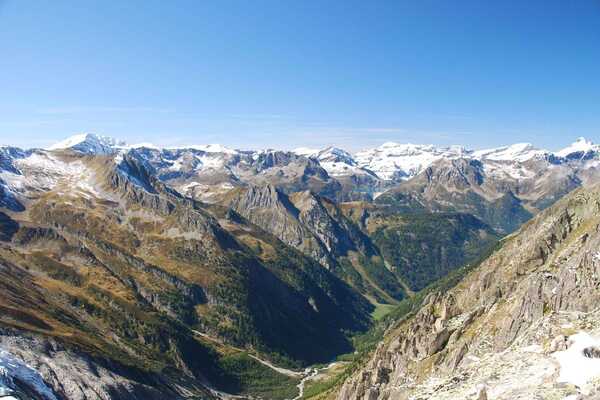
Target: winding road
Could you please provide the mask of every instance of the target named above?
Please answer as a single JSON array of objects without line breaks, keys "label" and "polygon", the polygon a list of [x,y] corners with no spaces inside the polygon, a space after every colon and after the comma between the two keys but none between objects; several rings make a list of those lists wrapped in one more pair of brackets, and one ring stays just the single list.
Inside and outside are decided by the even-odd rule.
[{"label": "winding road", "polygon": [[[260,358],[252,354],[247,355],[267,367],[283,375],[294,378],[302,378],[297,386],[299,393],[293,400],[300,400],[303,396],[306,382],[316,376],[321,372],[329,369],[337,364],[337,362],[333,362],[322,368],[308,368],[301,372],[276,366],[268,361]],[[232,394],[221,392],[211,388],[211,392],[220,398],[227,399],[244,399],[249,398],[246,396],[232,395]],[[192,329],[193,333],[216,343],[223,345],[225,344],[221,341],[204,333]],[[238,351],[247,353],[247,350],[235,347],[236,346],[226,345],[228,346]]]}]

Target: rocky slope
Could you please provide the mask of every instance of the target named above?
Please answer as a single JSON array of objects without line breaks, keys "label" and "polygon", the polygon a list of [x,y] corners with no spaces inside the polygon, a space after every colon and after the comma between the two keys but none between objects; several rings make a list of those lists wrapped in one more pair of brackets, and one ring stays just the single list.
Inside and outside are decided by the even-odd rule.
[{"label": "rocky slope", "polygon": [[550,205],[570,191],[586,183],[598,182],[600,175],[594,166],[589,165],[583,169],[568,162],[560,162],[553,158],[544,156],[544,158],[533,157],[522,162],[514,172],[507,173],[506,166],[497,166],[505,161],[482,162],[478,160],[461,158],[450,160],[442,159],[435,162],[411,180],[402,183],[377,198],[377,203],[393,205],[404,208],[422,207],[423,209],[435,211],[457,211],[472,214],[499,231],[505,233],[510,233],[541,210]]},{"label": "rocky slope", "polygon": [[[155,168],[135,149],[119,155],[84,155],[77,151],[34,151],[28,156],[13,160],[16,169],[2,172],[9,190],[25,208],[21,211],[6,210],[1,215],[0,271],[2,278],[0,326],[7,329],[2,349],[34,365],[57,396],[70,399],[113,398],[156,398],[209,397],[207,387],[230,388],[235,379],[223,365],[219,354],[195,332],[282,362],[300,365],[327,359],[350,349],[345,333],[368,327],[371,305],[316,262],[222,207],[210,209],[168,187],[157,176]],[[35,362],[33,355],[46,348],[45,358]],[[81,375],[71,373],[76,365]]]},{"label": "rocky slope", "polygon": [[260,187],[252,186],[233,195],[230,199],[222,202],[250,221],[276,236],[285,243],[297,249],[319,262],[334,274],[347,282],[359,292],[373,299],[387,303],[402,299],[406,294],[401,284],[381,261],[381,254],[369,237],[350,219],[345,216],[337,204],[307,191],[297,192],[290,195],[285,194],[270,184]]},{"label": "rocky slope", "polygon": [[393,326],[365,366],[348,380],[339,392],[337,399],[483,399],[579,398],[597,393],[600,375],[600,359],[596,358],[600,330],[598,304],[600,298],[598,269],[600,265],[598,250],[600,243],[600,187],[577,190],[543,212],[512,236],[504,240],[502,247],[471,272],[452,290],[430,294],[416,313]]},{"label": "rocky slope", "polygon": [[360,165],[360,159],[356,158],[341,148],[329,147],[321,150],[303,148],[294,150],[295,153],[301,155],[317,160],[322,167],[327,171],[329,175],[337,180],[341,185],[339,198],[349,201],[364,200],[370,199],[377,193],[385,190],[386,184],[384,175],[376,173],[370,170],[368,165]]}]

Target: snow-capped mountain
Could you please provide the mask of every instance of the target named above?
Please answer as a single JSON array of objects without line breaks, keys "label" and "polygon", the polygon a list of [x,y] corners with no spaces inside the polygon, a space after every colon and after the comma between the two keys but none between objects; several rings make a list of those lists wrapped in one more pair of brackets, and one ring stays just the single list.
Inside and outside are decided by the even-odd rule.
[{"label": "snow-capped mountain", "polygon": [[[464,159],[477,161],[483,181],[493,180],[495,186],[513,188],[519,191],[539,185],[538,178],[557,173],[581,182],[593,181],[600,162],[600,147],[581,137],[571,145],[554,153],[525,143],[483,150],[473,150],[458,146],[440,147],[431,145],[402,144],[389,142],[377,147],[352,154],[335,146],[322,149],[300,148],[290,152],[275,150],[236,150],[217,144],[180,146],[163,148],[149,144],[127,145],[122,141],[90,134],[73,136],[44,150],[27,151],[6,147],[0,148],[0,174],[4,203],[15,204],[12,194],[22,192],[24,187],[36,187],[42,191],[52,186],[56,175],[79,174],[71,171],[65,172],[60,153],[68,150],[87,155],[114,155],[118,163],[127,152],[135,152],[151,165],[157,177],[185,195],[206,201],[217,195],[221,195],[237,187],[252,184],[274,184],[289,191],[312,190],[337,201],[371,199],[384,192],[412,179],[428,169],[441,167],[440,162]],[[34,172],[26,181],[20,174],[21,169]]]},{"label": "snow-capped mountain", "polygon": [[519,143],[497,148],[487,149],[470,152],[470,156],[476,159],[482,160],[499,161],[509,161],[524,162],[536,157],[543,157],[550,153],[548,151],[535,148],[531,143]]},{"label": "snow-capped mountain", "polygon": [[463,157],[467,157],[472,153],[461,146],[441,147],[430,145],[400,144],[392,142],[388,142],[377,148],[357,152],[355,157],[357,164],[361,167],[372,171],[384,180],[390,180],[407,179],[416,175],[435,161],[444,158],[450,159]]},{"label": "snow-capped mountain", "polygon": [[576,141],[569,146],[559,151],[554,153],[558,157],[569,159],[581,159],[595,155],[600,152],[600,145],[595,144],[583,137],[579,137]]},{"label": "snow-capped mountain", "polygon": [[372,172],[365,168],[360,167],[352,154],[342,149],[334,147],[328,147],[320,150],[307,148],[299,148],[294,150],[294,153],[317,160],[326,171],[332,176],[366,175],[364,174],[374,175]]},{"label": "snow-capped mountain", "polygon": [[567,162],[578,159],[582,160],[591,159],[600,155],[600,146],[584,138],[578,138],[574,143],[564,149],[553,153],[547,150],[537,148],[529,143],[519,143],[502,147],[478,150],[467,149],[461,146],[437,147],[433,145],[425,145],[403,144],[388,142],[379,147],[358,152],[354,157],[358,166],[372,171],[383,180],[406,180],[415,176],[438,160],[445,159],[451,160],[461,158],[478,160],[487,165],[488,169],[507,174],[513,177],[525,177],[530,175],[522,170],[522,164],[535,160],[541,160],[553,158],[555,163]]},{"label": "snow-capped mountain", "polygon": [[49,147],[48,150],[54,150],[69,149],[86,154],[109,154],[114,152],[117,148],[125,146],[125,142],[104,136],[100,136],[93,134],[79,134],[68,138]]},{"label": "snow-capped mountain", "polygon": [[[353,155],[345,150],[335,147],[328,147],[323,149],[297,148],[291,153],[315,160],[332,176],[338,177],[343,176],[371,175],[384,181],[403,181],[415,176],[438,160],[463,158],[477,160],[490,163],[489,169],[502,170],[515,177],[514,163],[520,164],[533,160],[552,158],[558,163],[581,159],[590,159],[600,154],[600,146],[584,138],[578,138],[573,144],[556,152],[540,149],[529,143],[520,143],[491,149],[473,150],[460,146],[439,147],[434,145],[404,144],[389,142],[375,148],[362,150]],[[274,150],[242,151],[229,148],[219,144],[193,145],[174,147],[160,147],[145,143],[127,146],[123,141],[91,134],[82,134],[71,137],[48,148],[48,150],[70,149],[85,154],[109,154],[128,151],[132,149],[152,149],[160,152],[171,166],[171,171],[177,171],[181,165],[187,165],[186,158],[190,159],[189,152],[195,153],[198,160],[193,167],[197,169],[222,167],[228,159],[241,155],[249,156],[255,160]],[[188,154],[184,159],[177,159],[176,154]],[[0,154],[0,163],[8,157]]]},{"label": "snow-capped mountain", "polygon": [[[53,388],[64,386],[93,388],[92,399],[117,387],[128,387],[137,398],[163,399],[184,382],[186,397],[210,398],[193,376],[204,376],[204,364],[180,357],[198,343],[193,332],[200,318],[208,324],[207,335],[220,335],[222,317],[239,330],[245,326],[236,317],[251,312],[253,320],[275,315],[274,330],[290,322],[299,333],[287,346],[301,356],[312,345],[319,356],[336,342],[338,333],[348,322],[370,318],[366,302],[347,301],[365,293],[375,293],[383,299],[403,296],[403,281],[393,278],[402,272],[417,289],[430,282],[420,274],[412,277],[413,264],[435,279],[465,262],[467,252],[484,250],[496,240],[496,235],[508,233],[576,188],[600,182],[599,159],[595,146],[584,139],[555,154],[524,144],[480,151],[462,148],[388,143],[354,155],[339,148],[245,151],[209,144],[166,149],[147,144],[129,146],[116,140],[84,135],[45,149],[0,148],[0,243],[1,305],[0,322],[12,327],[16,319],[22,319],[21,327],[43,337],[48,332],[66,332],[64,346],[78,350],[83,338],[105,358],[135,355],[128,365],[154,365],[152,360],[165,359],[178,370],[197,368],[196,375],[175,378],[133,374],[143,388],[118,373],[122,364],[96,363],[36,339],[37,347],[0,338],[0,347],[7,342],[19,366],[33,365]],[[3,373],[0,353],[0,389],[15,390],[18,369]],[[246,305],[250,293],[266,307],[266,315]],[[151,398],[143,394],[154,381],[167,388]],[[155,353],[155,341],[164,339],[168,352]],[[96,335],[98,327],[108,327],[115,335]],[[273,337],[288,338],[292,331],[281,329]],[[436,258],[421,261],[425,249]],[[446,263],[441,275],[428,274]],[[333,284],[341,278],[357,286]],[[274,348],[270,332],[264,348]],[[238,304],[229,294],[243,292]],[[329,330],[335,315],[345,315]],[[39,359],[40,348],[53,354]],[[434,248],[442,235],[450,240]],[[283,265],[285,281],[278,278]],[[329,282],[328,274],[340,274]]]}]

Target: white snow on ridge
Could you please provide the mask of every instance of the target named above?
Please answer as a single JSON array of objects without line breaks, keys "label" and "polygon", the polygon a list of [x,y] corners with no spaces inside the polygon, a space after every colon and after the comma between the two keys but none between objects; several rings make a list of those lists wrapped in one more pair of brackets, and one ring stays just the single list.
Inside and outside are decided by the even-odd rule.
[{"label": "white snow on ridge", "polygon": [[65,149],[79,144],[85,141],[88,135],[86,134],[78,134],[80,135],[76,135],[72,136],[49,147],[48,146],[48,150]]},{"label": "white snow on ridge", "polygon": [[[533,177],[533,172],[524,168],[521,164],[530,160],[543,158],[553,155],[564,161],[576,154],[582,153],[587,155],[592,151],[600,155],[600,147],[583,138],[578,138],[572,145],[554,153],[535,147],[528,143],[519,143],[508,146],[474,151],[460,146],[439,147],[432,145],[407,144],[387,142],[378,147],[361,151],[353,155],[346,151],[335,147],[320,149],[301,147],[292,151],[296,154],[316,159],[331,176],[345,176],[361,174],[373,174],[384,180],[400,179],[405,180],[413,177],[440,159],[450,159],[463,158],[480,160],[484,165],[485,171],[499,177],[508,176],[517,179],[525,179]],[[90,134],[80,134],[67,139],[50,147],[51,150],[69,148],[87,154],[119,154],[135,148],[146,148],[160,151],[175,151],[194,150],[206,152],[202,157],[197,157],[200,162],[195,169],[212,168],[221,168],[227,161],[227,156],[250,153],[255,160],[262,155],[276,150],[262,150],[245,152],[227,147],[219,144],[191,145],[176,147],[161,147],[146,143],[127,145],[123,142]],[[600,166],[600,156],[592,160],[586,160],[582,168]],[[175,172],[182,164],[176,163],[171,167]]]},{"label": "white snow on ridge", "polygon": [[345,163],[349,165],[356,165],[357,163],[353,156],[348,152],[342,149],[334,147],[328,147],[319,152],[316,157],[319,161],[340,162]]},{"label": "white snow on ridge", "polygon": [[508,176],[514,179],[527,179],[535,177],[535,171],[525,168],[522,164],[516,163],[508,163],[500,161],[490,161],[483,164],[483,168],[485,173],[489,175],[494,176],[501,178]]},{"label": "white snow on ridge", "polygon": [[13,393],[12,386],[14,378],[18,378],[20,381],[24,382],[47,400],[57,400],[52,390],[47,386],[39,373],[33,368],[21,361],[5,350],[0,349],[0,395],[4,399],[11,399],[2,395],[9,396]]},{"label": "white snow on ridge", "polygon": [[576,141],[569,146],[559,151],[554,153],[557,157],[567,157],[572,154],[577,153],[586,153],[591,151],[594,152],[600,152],[600,145],[597,145],[583,137],[578,137]]},{"label": "white snow on ridge", "polygon": [[[203,151],[209,153],[218,153],[233,154],[237,154],[238,152],[237,150],[218,144],[209,144],[205,145],[194,145],[178,147],[173,149],[187,149],[198,150]],[[170,147],[166,149],[171,149]]]},{"label": "white snow on ridge", "polygon": [[369,173],[363,169],[359,167],[351,165],[341,162],[331,162],[323,161],[319,163],[327,172],[331,176],[335,177],[338,176],[359,175],[364,175]]},{"label": "white snow on ridge", "polygon": [[71,149],[86,154],[112,154],[117,148],[125,146],[125,142],[108,137],[102,136],[98,136],[94,134],[79,134],[68,138],[49,147],[48,150],[52,150]]},{"label": "white snow on ridge", "polygon": [[363,175],[371,174],[370,172],[359,166],[352,154],[342,149],[334,147],[328,147],[321,150],[308,148],[298,148],[292,151],[296,154],[312,158],[318,160],[321,166],[327,171],[330,176],[334,176]]},{"label": "white snow on ridge", "polygon": [[161,148],[160,147],[148,142],[141,142],[143,143],[138,143],[136,144],[123,146],[124,149],[139,149],[143,148],[157,150],[161,150]]},{"label": "white snow on ridge", "polygon": [[193,145],[174,147],[167,146],[165,147],[157,146],[151,143],[144,142],[131,145],[127,145],[124,141],[114,139],[114,138],[85,133],[72,136],[47,148],[47,150],[51,150],[72,149],[87,154],[110,154],[119,150],[123,150],[143,148],[158,150],[184,150],[189,149],[203,151],[209,153],[214,153],[237,154],[238,151],[219,144]]},{"label": "white snow on ridge", "polygon": [[305,147],[300,147],[293,150],[291,151],[296,154],[307,157],[313,157],[317,155],[322,150],[318,149]]},{"label": "white snow on ridge", "polygon": [[547,151],[535,148],[531,143],[518,143],[513,145],[490,149],[479,150],[472,153],[473,158],[482,160],[503,161],[514,161],[523,162],[538,156],[543,156],[549,153]]},{"label": "white snow on ridge", "polygon": [[212,154],[208,153],[210,154],[200,156],[196,156],[196,158],[200,163],[196,169],[201,169],[208,168],[217,169],[221,167],[225,164],[226,160],[222,157],[217,154]]},{"label": "white snow on ridge", "polygon": [[132,145],[116,146],[120,148],[127,150],[128,149],[136,149],[143,148],[155,150],[195,150],[202,151],[208,153],[238,154],[240,151],[218,144],[196,145],[172,146],[158,146],[148,142],[143,142]]},{"label": "white snow on ridge", "polygon": [[391,179],[395,176],[400,175],[404,180],[417,174],[437,160],[444,158],[452,159],[462,157],[468,157],[471,152],[460,146],[438,147],[431,145],[400,144],[392,142],[388,142],[379,147],[363,151],[356,153],[355,158],[359,166],[370,170],[374,172],[380,177],[384,179]]}]

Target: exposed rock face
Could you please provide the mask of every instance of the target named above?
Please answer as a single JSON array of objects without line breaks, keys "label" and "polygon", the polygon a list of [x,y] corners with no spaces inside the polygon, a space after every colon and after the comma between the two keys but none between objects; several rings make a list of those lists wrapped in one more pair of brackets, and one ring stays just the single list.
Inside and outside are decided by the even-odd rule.
[{"label": "exposed rock face", "polygon": [[316,259],[326,266],[331,267],[335,262],[335,257],[346,255],[348,251],[373,251],[368,240],[353,223],[345,218],[336,205],[307,191],[298,192],[288,196],[282,193],[271,185],[260,186],[252,186],[242,195],[232,201],[231,207],[257,225],[274,234],[286,243],[295,247]]},{"label": "exposed rock face", "polygon": [[[0,332],[0,349],[6,351],[41,375],[44,383],[36,385],[35,381],[21,379],[17,382],[17,391],[39,396],[40,400],[50,400],[63,399],[76,400],[119,399],[130,400],[142,398],[152,400],[169,399],[183,399],[192,393],[184,391],[173,382],[169,382],[168,378],[157,375],[148,374],[118,365],[107,360],[93,358],[87,355],[70,350],[54,340],[37,337],[18,331],[3,329]],[[196,382],[195,387],[196,395],[212,399],[211,393],[203,388],[200,382]]]},{"label": "exposed rock face", "polygon": [[434,211],[456,211],[472,214],[488,224],[493,228],[504,233],[513,231],[533,215],[523,200],[514,193],[526,198],[527,193],[521,193],[523,178],[515,178],[508,176],[497,177],[490,172],[481,161],[473,159],[460,159],[442,159],[434,163],[412,179],[399,185],[376,199],[378,203],[411,208],[418,206]]},{"label": "exposed rock face", "polygon": [[271,185],[251,186],[230,203],[231,208],[250,221],[276,236],[284,242],[296,248],[315,259],[328,268],[332,265],[333,261],[326,243],[304,223],[300,212],[287,196]]},{"label": "exposed rock face", "polygon": [[399,282],[386,268],[383,262],[372,266],[370,271],[359,272],[361,260],[368,260],[372,257],[378,257],[379,253],[367,235],[359,229],[355,223],[344,215],[335,203],[306,191],[286,195],[271,185],[264,186],[251,186],[246,190],[242,190],[230,202],[228,206],[247,219],[313,259],[343,279],[349,275],[358,276],[361,280],[347,279],[348,283],[354,286],[362,293],[380,293],[376,296],[387,297],[388,301],[394,301],[403,295]]},{"label": "exposed rock face", "polygon": [[[466,398],[468,392],[481,383],[488,383],[487,396],[494,399],[528,398],[567,395],[569,390],[557,383],[558,368],[552,358],[528,349],[527,345],[558,351],[568,346],[563,336],[555,338],[567,323],[575,329],[597,330],[597,325],[585,325],[580,316],[589,313],[591,319],[600,300],[600,275],[597,271],[600,267],[600,187],[588,190],[577,190],[527,224],[516,234],[505,241],[502,248],[485,261],[449,292],[430,294],[419,311],[391,331],[364,368],[347,381],[339,393],[338,399],[397,399],[420,398],[437,399]],[[539,363],[525,363],[527,353],[535,353]],[[596,354],[591,348],[588,356]],[[531,376],[523,380],[519,376]]]},{"label": "exposed rock face", "polygon": [[23,211],[25,208],[8,187],[4,183],[0,178],[0,207],[5,208],[11,211]]}]

